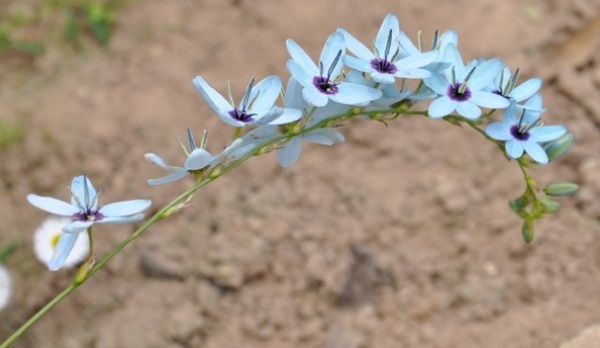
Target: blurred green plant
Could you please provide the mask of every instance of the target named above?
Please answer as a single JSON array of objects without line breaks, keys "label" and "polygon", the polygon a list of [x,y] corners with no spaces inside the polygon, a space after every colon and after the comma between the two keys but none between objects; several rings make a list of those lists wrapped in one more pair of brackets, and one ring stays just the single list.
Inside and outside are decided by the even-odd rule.
[{"label": "blurred green plant", "polygon": [[83,37],[88,37],[103,45],[108,43],[112,33],[116,19],[116,12],[128,0],[52,0],[48,1],[38,0],[16,1],[7,1],[0,13],[0,52],[16,52],[25,54],[29,56],[36,56],[42,54],[48,45],[59,43],[63,40],[72,45],[78,47]]},{"label": "blurred green plant", "polygon": [[9,148],[14,145],[20,143],[24,137],[24,133],[23,129],[21,125],[17,123],[10,123],[4,120],[0,119],[0,150],[4,150]]}]

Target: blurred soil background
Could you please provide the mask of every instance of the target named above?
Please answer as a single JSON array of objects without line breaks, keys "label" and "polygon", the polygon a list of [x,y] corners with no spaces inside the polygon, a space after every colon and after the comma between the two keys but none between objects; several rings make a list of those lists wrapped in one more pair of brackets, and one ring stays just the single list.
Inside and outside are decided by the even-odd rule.
[{"label": "blurred soil background", "polygon": [[[205,347],[209,348],[308,347],[346,348],[375,347],[547,348],[600,347],[600,81],[600,1],[516,0],[395,1],[140,0],[88,3],[0,0],[0,174],[0,246],[18,245],[5,261],[16,283],[12,303],[0,313],[0,338],[4,338],[71,281],[73,270],[50,273],[33,257],[32,233],[46,216],[24,200],[29,192],[67,199],[70,179],[84,173],[102,190],[101,202],[150,197],[156,209],[193,183],[191,179],[153,188],[145,180],[164,175],[142,156],[153,151],[175,165],[184,160],[174,135],[184,136],[188,126],[199,136],[204,128],[210,130],[209,148],[215,153],[229,142],[233,129],[218,120],[192,86],[191,79],[199,73],[221,92],[230,80],[234,95],[240,96],[250,78],[277,74],[287,81],[285,39],[292,38],[316,58],[329,33],[341,26],[369,45],[387,12],[397,14],[404,31],[414,38],[420,29],[428,41],[435,30],[455,29],[459,35],[459,47],[465,59],[496,56],[523,73],[521,80],[541,75],[547,122],[567,124],[577,143],[568,156],[548,166],[536,168],[534,174],[541,184],[571,180],[583,186],[577,197],[562,200],[562,212],[537,224],[534,244],[524,245],[519,220],[506,205],[524,189],[518,166],[504,160],[497,148],[470,130],[423,118],[404,118],[385,125],[358,120],[343,128],[347,143],[330,148],[306,145],[300,161],[290,169],[279,169],[273,154],[254,158],[197,194],[188,209],[158,224],[34,326],[13,347]],[[133,231],[135,226],[102,226],[94,230],[99,258]]]}]

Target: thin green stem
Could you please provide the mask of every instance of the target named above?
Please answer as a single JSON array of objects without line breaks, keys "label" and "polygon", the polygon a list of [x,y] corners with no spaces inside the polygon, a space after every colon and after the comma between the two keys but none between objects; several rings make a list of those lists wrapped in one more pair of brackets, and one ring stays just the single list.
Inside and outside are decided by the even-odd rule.
[{"label": "thin green stem", "polygon": [[[367,116],[373,119],[385,121],[395,119],[401,115],[408,116],[427,116],[427,111],[413,111],[401,109],[395,110],[374,110],[366,111],[361,108],[353,108],[348,111],[325,119],[308,127],[302,127],[299,131],[295,129],[292,133],[284,133],[269,139],[255,147],[250,151],[234,161],[214,168],[204,173],[194,185],[168,203],[148,219],[137,229],[116,246],[94,265],[83,273],[80,278],[55,297],[29,319],[7,339],[1,344],[0,348],[5,348],[9,346],[50,310],[77,288],[104,267],[108,262],[128,245],[143,234],[154,224],[178,211],[194,195],[196,191],[228,173],[252,157],[268,152],[295,137],[303,135],[320,128],[330,127],[360,115]],[[501,146],[496,140],[490,138],[479,126],[477,122],[465,119],[459,116],[451,115],[445,118],[452,122],[464,122],[477,131],[487,139]],[[90,239],[90,255],[93,255],[93,240],[90,228],[88,232]],[[527,181],[528,176],[519,160],[519,163]],[[241,134],[241,128],[237,128],[235,132],[236,137]],[[387,119],[384,115],[390,115]],[[90,267],[92,263],[87,265]]]}]

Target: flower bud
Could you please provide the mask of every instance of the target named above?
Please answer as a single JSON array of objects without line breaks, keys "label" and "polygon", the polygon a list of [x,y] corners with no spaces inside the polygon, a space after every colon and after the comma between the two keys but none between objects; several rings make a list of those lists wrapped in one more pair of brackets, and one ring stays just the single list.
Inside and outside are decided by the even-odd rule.
[{"label": "flower bud", "polygon": [[520,215],[527,206],[528,205],[528,201],[524,198],[523,197],[519,197],[519,198],[512,200],[509,201],[509,207],[518,215]]},{"label": "flower bud", "polygon": [[544,149],[548,156],[549,161],[553,161],[558,159],[568,152],[571,148],[573,144],[574,139],[574,135],[571,133],[567,133],[555,140],[547,143],[543,145],[543,149]]},{"label": "flower bud", "polygon": [[549,197],[546,197],[540,201],[543,205],[543,212],[547,214],[552,214],[558,212],[560,209],[560,203],[553,200]]},{"label": "flower bud", "polygon": [[522,228],[522,234],[525,242],[528,244],[532,242],[534,237],[534,230],[533,223],[534,225],[534,220],[530,218],[529,218],[524,221]]},{"label": "flower bud", "polygon": [[555,184],[550,184],[543,189],[545,193],[550,196],[568,196],[573,195],[579,191],[579,185],[572,183],[557,183]]}]

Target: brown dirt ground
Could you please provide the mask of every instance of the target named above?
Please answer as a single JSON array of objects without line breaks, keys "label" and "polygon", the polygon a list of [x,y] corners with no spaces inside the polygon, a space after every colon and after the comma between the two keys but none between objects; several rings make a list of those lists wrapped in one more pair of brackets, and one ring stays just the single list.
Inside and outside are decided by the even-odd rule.
[{"label": "brown dirt ground", "polygon": [[[103,201],[147,196],[157,208],[191,184],[189,180],[151,189],[144,181],[163,174],[143,159],[144,152],[157,152],[174,164],[182,160],[174,135],[183,135],[186,128],[211,130],[211,149],[222,148],[232,130],[217,119],[193,88],[190,80],[199,73],[216,86],[230,79],[235,93],[240,94],[250,77],[278,74],[287,78],[285,40],[290,36],[315,57],[329,33],[341,26],[369,43],[387,12],[397,14],[405,32],[456,29],[464,58],[498,56],[528,76],[542,76],[545,80],[543,92],[550,122],[567,124],[578,140],[568,157],[534,172],[540,182],[575,181],[583,186],[576,198],[563,200],[563,212],[538,224],[535,244],[526,246],[520,236],[520,222],[507,207],[507,200],[518,195],[523,187],[517,166],[503,160],[497,149],[469,130],[426,119],[402,119],[385,126],[358,120],[343,129],[347,142],[329,149],[307,146],[300,161],[288,171],[278,168],[273,154],[255,158],[196,195],[191,208],[155,226],[32,328],[14,347],[453,347],[557,347],[600,321],[600,181],[599,177],[600,79],[600,5],[599,1],[518,0],[496,1],[288,1],[159,0],[134,2],[119,12],[118,25],[108,49],[92,48],[78,55],[67,55],[55,47],[26,69],[12,60],[0,62],[0,117],[24,121],[27,136],[20,145],[0,154],[1,213],[0,244],[19,238],[22,246],[7,262],[17,283],[12,304],[0,314],[0,337],[4,337],[69,283],[73,272],[48,273],[31,252],[31,234],[45,216],[24,201],[29,192],[66,198],[70,178],[84,172],[103,189]],[[134,225],[96,228],[97,254],[102,255],[134,229]]]}]

